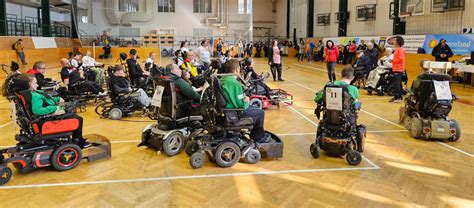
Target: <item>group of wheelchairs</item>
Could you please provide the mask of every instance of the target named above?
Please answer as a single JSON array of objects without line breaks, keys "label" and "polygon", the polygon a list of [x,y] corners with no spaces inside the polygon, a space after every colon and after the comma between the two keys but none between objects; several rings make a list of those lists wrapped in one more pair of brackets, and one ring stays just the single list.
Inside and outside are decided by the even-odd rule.
[{"label": "group of wheelchairs", "polygon": [[[394,91],[393,76],[394,76],[391,68],[387,68],[382,66],[378,66],[369,73],[363,73],[359,76],[367,77],[367,80],[365,84],[365,88],[370,96],[372,93],[376,93],[376,94],[381,96],[385,95],[392,96]],[[402,81],[406,89],[408,82],[408,77],[405,71],[402,77]],[[403,95],[406,95],[407,91],[405,89]],[[359,78],[360,81],[363,78]]]},{"label": "group of wheelchairs", "polygon": [[141,146],[147,146],[164,152],[169,156],[178,155],[183,149],[190,158],[189,162],[192,168],[201,168],[204,164],[206,155],[210,162],[214,162],[220,167],[231,167],[241,160],[254,165],[263,157],[270,159],[283,157],[283,144],[280,138],[274,134],[266,132],[267,136],[271,137],[270,142],[266,143],[257,143],[250,139],[249,133],[253,126],[253,119],[240,117],[244,109],[226,109],[227,101],[223,93],[219,78],[226,75],[215,73],[216,69],[210,69],[200,75],[206,82],[199,104],[189,101],[178,103],[176,97],[176,88],[172,80],[166,77],[159,79],[157,88],[152,103],[158,107],[158,123],[150,125],[143,129]]},{"label": "group of wheelchairs", "polygon": [[86,135],[90,145],[85,146],[84,142],[73,136],[73,132],[81,128],[79,119],[74,116],[76,113],[75,109],[77,102],[72,102],[66,105],[66,113],[62,115],[48,115],[38,116],[33,114],[32,109],[32,92],[29,88],[29,84],[17,79],[15,74],[11,74],[8,79],[5,86],[8,94],[7,98],[13,103],[12,107],[13,117],[20,128],[20,132],[15,135],[16,146],[0,149],[0,185],[6,184],[12,178],[12,171],[8,164],[11,163],[16,170],[23,175],[36,169],[51,166],[58,171],[66,171],[75,168],[84,159],[90,162],[105,158],[111,157],[111,152],[110,143],[105,137],[98,135]]}]

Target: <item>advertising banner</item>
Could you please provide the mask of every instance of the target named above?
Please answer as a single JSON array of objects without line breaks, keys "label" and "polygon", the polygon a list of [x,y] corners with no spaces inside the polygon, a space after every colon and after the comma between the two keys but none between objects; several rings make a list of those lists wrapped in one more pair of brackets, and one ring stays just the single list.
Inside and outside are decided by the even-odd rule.
[{"label": "advertising banner", "polygon": [[[402,35],[402,38],[403,36],[405,42],[404,47],[407,53],[417,53],[418,49],[424,47],[424,43],[426,39],[426,35]],[[390,46],[387,42],[387,46],[394,48],[396,47],[392,45],[391,44]],[[385,37],[388,39],[390,36]]]},{"label": "advertising banner", "polygon": [[446,39],[447,45],[450,47],[454,54],[459,55],[463,55],[470,54],[470,52],[474,50],[474,46],[472,43],[474,40],[474,34],[436,34],[432,35],[426,35],[426,38],[423,47],[425,51],[427,54],[431,54],[431,53],[433,49],[439,42],[442,38]]}]

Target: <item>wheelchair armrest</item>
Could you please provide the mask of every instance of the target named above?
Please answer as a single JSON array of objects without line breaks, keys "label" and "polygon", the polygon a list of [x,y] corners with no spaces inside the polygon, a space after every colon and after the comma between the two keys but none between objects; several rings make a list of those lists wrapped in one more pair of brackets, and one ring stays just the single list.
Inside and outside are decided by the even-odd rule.
[{"label": "wheelchair armrest", "polygon": [[232,109],[224,109],[221,111],[227,112],[234,111],[238,112],[242,112],[246,109],[242,108],[234,108]]},{"label": "wheelchair armrest", "polygon": [[29,123],[36,123],[42,120],[61,120],[66,117],[70,117],[76,114],[74,113],[64,113],[66,114],[58,115],[51,115],[53,114],[48,115],[38,116],[34,116],[32,121]]}]

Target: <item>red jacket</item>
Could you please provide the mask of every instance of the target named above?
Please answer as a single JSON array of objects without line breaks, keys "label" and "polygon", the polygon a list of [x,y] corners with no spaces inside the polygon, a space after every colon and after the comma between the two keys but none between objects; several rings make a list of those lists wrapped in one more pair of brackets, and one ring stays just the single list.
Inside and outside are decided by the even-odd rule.
[{"label": "red jacket", "polygon": [[26,71],[26,74],[30,74],[31,75],[35,74],[40,73],[40,72],[34,69],[30,69]]},{"label": "red jacket", "polygon": [[404,48],[399,47],[395,50],[392,62],[392,71],[395,72],[405,72],[406,54],[406,52]]},{"label": "red jacket", "polygon": [[338,55],[339,57],[339,51],[337,47],[333,46],[330,50],[326,47],[325,46],[324,52],[325,50],[326,62],[336,62],[337,60]]}]

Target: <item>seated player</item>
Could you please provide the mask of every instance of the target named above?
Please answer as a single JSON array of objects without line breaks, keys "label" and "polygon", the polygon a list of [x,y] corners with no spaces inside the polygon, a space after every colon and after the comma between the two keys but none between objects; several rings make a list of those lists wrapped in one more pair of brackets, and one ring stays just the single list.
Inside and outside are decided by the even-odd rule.
[{"label": "seated player", "polygon": [[147,78],[150,74],[150,72],[142,70],[142,69],[138,62],[138,57],[137,52],[135,49],[131,49],[130,52],[130,58],[126,60],[128,68],[129,76],[133,84],[135,81],[133,80],[137,80],[141,78]]},{"label": "seated player", "polygon": [[87,51],[84,57],[82,57],[82,66],[84,67],[88,67],[95,75],[95,80],[101,87],[104,83],[104,70],[103,68],[104,64],[98,62],[93,58],[89,55],[91,55],[91,51]]},{"label": "seated player", "polygon": [[363,51],[358,51],[357,54],[358,59],[357,60],[355,66],[355,71],[363,71],[367,72],[371,70],[372,66],[372,63],[370,57]]},{"label": "seated player", "polygon": [[25,72],[27,73],[25,74],[34,75],[37,81],[38,87],[38,89],[53,87],[57,84],[53,83],[51,78],[45,78],[44,73],[45,75],[46,70],[46,66],[44,62],[39,61],[34,63],[32,69],[31,69]]},{"label": "seated player", "polygon": [[115,93],[131,93],[130,96],[134,98],[134,99],[138,101],[145,107],[149,106],[151,100],[143,89],[137,89],[135,92],[131,87],[131,85],[129,81],[125,76],[126,76],[124,69],[121,65],[115,65],[114,68],[113,72],[113,76],[110,77],[110,83],[114,89]]},{"label": "seated player", "polygon": [[[16,78],[22,81],[21,82],[29,83],[29,85],[31,92],[31,105],[32,113],[39,116],[46,115],[60,115],[65,114],[65,103],[63,99],[58,97],[52,97],[44,92],[37,89],[38,85],[36,79],[34,75],[20,75]],[[79,140],[79,145],[82,147],[86,147],[91,145],[83,137],[82,132],[83,120],[81,116],[75,115],[69,115],[62,118],[62,119],[69,118],[73,118],[79,120],[79,125],[77,129],[73,131],[73,138]]]},{"label": "seated player", "polygon": [[98,86],[97,83],[90,81],[86,80],[82,69],[73,67],[69,61],[65,58],[62,58],[60,62],[61,62],[62,68],[60,74],[66,88],[70,90],[72,86],[76,85],[75,90],[80,92],[84,91],[88,91],[94,93],[92,94],[105,95],[103,89]]},{"label": "seated player", "polygon": [[182,70],[175,64],[170,64],[166,66],[166,71],[169,72],[170,77],[173,81],[176,87],[177,97],[177,103],[180,103],[191,99],[195,102],[200,102],[200,98],[201,96],[195,91],[193,89],[190,83],[184,79],[182,77]]},{"label": "seated player", "polygon": [[226,108],[231,109],[245,109],[242,116],[248,118],[252,118],[254,127],[251,131],[250,137],[256,142],[264,143],[269,141],[270,137],[265,134],[264,127],[264,122],[265,114],[263,110],[257,108],[249,107],[249,98],[244,95],[243,88],[239,81],[235,77],[240,75],[240,66],[237,60],[233,59],[225,63],[227,73],[231,74],[235,74],[236,76],[231,75],[222,77],[221,80],[224,95],[227,99],[228,102]]},{"label": "seated player", "polygon": [[262,86],[265,91],[265,93],[266,97],[270,98],[270,94],[271,90],[263,81],[264,80],[259,80],[262,77],[256,73],[254,69],[254,63],[252,59],[253,58],[246,58],[244,61],[244,75],[247,76],[247,74],[250,74],[250,80],[257,80],[252,84]]},{"label": "seated player", "polygon": [[[333,84],[338,86],[345,85],[347,86],[349,95],[354,99],[353,103],[352,103],[355,107],[355,109],[359,108],[359,103],[357,102],[358,96],[358,88],[352,85],[351,86],[351,82],[354,78],[354,69],[351,67],[346,67],[342,69],[341,74],[342,80],[333,82]],[[316,93],[314,100],[317,103],[322,102],[323,97],[324,93],[324,88]],[[355,115],[351,115],[350,120],[351,124],[356,124],[356,117]]]},{"label": "seated player", "polygon": [[196,56],[194,52],[192,51],[188,51],[186,54],[186,58],[183,62],[182,65],[180,65],[182,69],[185,69],[189,71],[192,77],[195,77],[199,75],[198,69],[196,65],[196,59],[195,61]]}]

